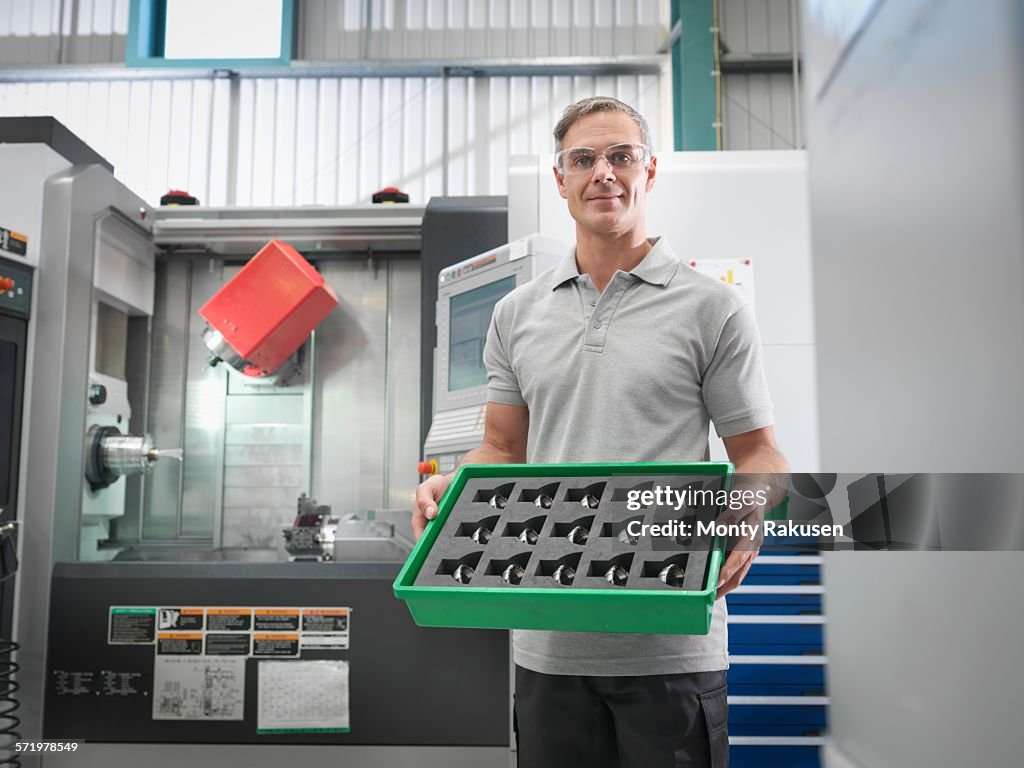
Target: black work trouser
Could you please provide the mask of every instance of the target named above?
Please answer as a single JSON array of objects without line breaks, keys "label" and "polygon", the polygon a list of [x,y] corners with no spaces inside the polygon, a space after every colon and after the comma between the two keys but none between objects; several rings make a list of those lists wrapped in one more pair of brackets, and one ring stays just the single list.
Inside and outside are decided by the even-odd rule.
[{"label": "black work trouser", "polygon": [[681,767],[728,768],[726,672],[606,677],[543,674],[516,666],[514,721],[520,768],[677,768]]}]

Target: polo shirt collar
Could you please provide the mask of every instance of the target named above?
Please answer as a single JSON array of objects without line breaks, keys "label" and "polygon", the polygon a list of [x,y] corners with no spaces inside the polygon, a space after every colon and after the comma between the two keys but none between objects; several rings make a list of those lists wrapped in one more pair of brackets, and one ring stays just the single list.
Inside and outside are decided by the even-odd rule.
[{"label": "polo shirt collar", "polygon": [[[663,286],[667,286],[676,272],[680,264],[665,237],[649,238],[653,246],[646,256],[630,273],[648,283]],[[576,247],[574,246],[555,268],[551,280],[551,289],[555,290],[563,284],[580,276],[576,261]]]}]

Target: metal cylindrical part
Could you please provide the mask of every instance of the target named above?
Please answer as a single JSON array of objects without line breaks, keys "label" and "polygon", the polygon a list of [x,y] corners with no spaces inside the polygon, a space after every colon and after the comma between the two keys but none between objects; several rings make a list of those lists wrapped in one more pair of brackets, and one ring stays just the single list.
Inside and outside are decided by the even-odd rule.
[{"label": "metal cylindrical part", "polygon": [[127,475],[144,474],[149,472],[155,459],[152,445],[145,437],[130,435],[108,435],[103,438],[100,451],[103,465],[113,473],[120,476]]},{"label": "metal cylindrical part", "polygon": [[93,425],[86,436],[86,477],[94,492],[111,485],[121,476],[148,473],[160,455],[147,437],[121,434],[117,427]]},{"label": "metal cylindrical part", "polygon": [[219,331],[207,326],[201,334],[201,338],[211,353],[214,363],[221,360],[242,373],[252,365],[246,360],[233,348]]}]

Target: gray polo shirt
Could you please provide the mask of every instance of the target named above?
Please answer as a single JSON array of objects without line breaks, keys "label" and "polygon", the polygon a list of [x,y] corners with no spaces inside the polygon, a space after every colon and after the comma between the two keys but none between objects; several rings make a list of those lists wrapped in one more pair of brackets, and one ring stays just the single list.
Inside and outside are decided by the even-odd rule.
[{"label": "gray polo shirt", "polygon": [[[559,265],[510,293],[496,305],[484,353],[489,382],[488,401],[529,408],[528,463],[706,461],[710,421],[723,438],[772,425],[772,407],[763,370],[760,341],[751,306],[736,289],[701,274],[679,261],[662,237],[631,273],[617,272],[601,294],[587,275],[579,275],[574,249]],[[705,636],[551,632],[518,630],[514,632],[514,658],[518,665],[546,674],[635,675],[721,670],[728,667],[725,600],[715,603],[712,630]]]}]

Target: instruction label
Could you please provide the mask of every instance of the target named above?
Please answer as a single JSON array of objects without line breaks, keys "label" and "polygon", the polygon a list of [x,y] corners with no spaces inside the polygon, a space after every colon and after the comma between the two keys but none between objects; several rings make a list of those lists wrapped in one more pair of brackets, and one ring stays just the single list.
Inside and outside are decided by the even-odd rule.
[{"label": "instruction label", "polygon": [[228,658],[218,659],[204,658],[192,659],[157,656],[154,663],[153,710],[152,717],[156,720],[236,720],[244,720],[245,658]]},{"label": "instruction label", "polygon": [[173,608],[159,608],[158,629],[163,630],[202,630],[204,626],[204,608],[175,607]]},{"label": "instruction label", "polygon": [[348,634],[348,609],[342,608],[305,608],[302,613],[302,632],[318,632],[343,633]]},{"label": "instruction label", "polygon": [[346,661],[259,661],[258,675],[257,733],[320,732],[346,732],[350,730],[349,709],[349,666]]},{"label": "instruction label", "polygon": [[27,254],[27,246],[28,238],[26,235],[1,227],[0,228],[0,249],[17,255],[24,256]]},{"label": "instruction label", "polygon": [[252,626],[252,608],[206,608],[206,630],[211,631],[231,631],[250,630]]},{"label": "instruction label", "polygon": [[201,656],[296,657],[304,649],[327,650],[349,649],[352,609],[347,607],[219,607],[181,605],[168,607],[118,606],[110,607],[108,644],[156,645],[158,656]]},{"label": "instruction label", "polygon": [[94,674],[92,671],[77,671],[57,669],[53,671],[55,693],[59,696],[71,696],[92,695]]},{"label": "instruction label", "polygon": [[156,608],[111,607],[108,624],[108,644],[152,644],[155,640],[157,612]]},{"label": "instruction label", "polygon": [[248,656],[251,652],[251,637],[249,633],[208,633],[205,637],[205,655],[235,655]]},{"label": "instruction label", "polygon": [[298,608],[255,608],[254,613],[254,631],[298,631],[300,612]]},{"label": "instruction label", "polygon": [[299,656],[299,633],[254,633],[252,655],[256,657],[274,657]]},{"label": "instruction label", "polygon": [[178,632],[160,632],[157,637],[157,655],[201,655],[203,651],[203,632],[194,633]]}]

